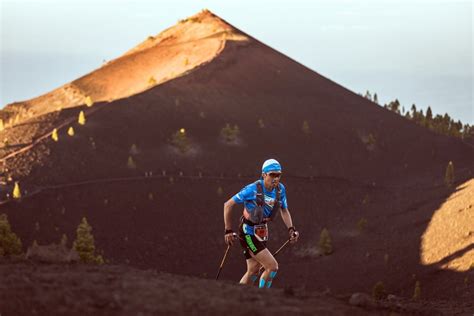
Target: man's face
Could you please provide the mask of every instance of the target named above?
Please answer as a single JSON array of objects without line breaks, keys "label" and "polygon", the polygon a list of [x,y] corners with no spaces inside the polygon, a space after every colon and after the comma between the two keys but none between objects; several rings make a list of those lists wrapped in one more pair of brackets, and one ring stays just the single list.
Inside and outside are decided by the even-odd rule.
[{"label": "man's face", "polygon": [[272,172],[267,173],[263,173],[263,177],[265,186],[267,187],[271,187],[273,188],[277,186],[281,178],[281,172],[272,171]]}]

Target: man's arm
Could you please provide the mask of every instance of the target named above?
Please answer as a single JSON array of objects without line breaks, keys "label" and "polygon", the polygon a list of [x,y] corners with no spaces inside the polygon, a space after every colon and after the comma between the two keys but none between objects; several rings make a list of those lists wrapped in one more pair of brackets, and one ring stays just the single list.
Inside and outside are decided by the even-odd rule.
[{"label": "man's arm", "polygon": [[293,226],[291,215],[289,211],[289,209],[282,208],[280,211],[282,219],[285,224],[287,228],[289,228]]},{"label": "man's arm", "polygon": [[229,231],[231,232],[225,234],[225,240],[226,244],[231,245],[233,244],[234,236],[233,232],[232,234],[231,213],[232,207],[236,204],[238,204],[232,199],[234,198],[230,198],[227,202],[224,203],[224,216],[225,232]]},{"label": "man's arm", "polygon": [[225,228],[226,230],[230,230],[232,229],[231,216],[231,211],[233,206],[237,204],[233,199],[234,198],[230,198],[227,202],[224,203],[224,220]]},{"label": "man's arm", "polygon": [[288,209],[286,208],[282,208],[280,212],[281,212],[281,216],[283,221],[288,229],[290,242],[293,243],[297,241],[299,236],[299,234],[295,229],[293,225],[291,215]]}]

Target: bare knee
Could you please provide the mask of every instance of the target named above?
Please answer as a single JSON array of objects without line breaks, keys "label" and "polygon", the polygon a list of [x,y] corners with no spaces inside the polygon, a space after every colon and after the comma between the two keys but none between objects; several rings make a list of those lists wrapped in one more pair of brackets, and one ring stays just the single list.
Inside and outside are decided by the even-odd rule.
[{"label": "bare knee", "polygon": [[249,274],[257,274],[259,271],[261,266],[257,261],[256,263],[249,266],[247,270]]},{"label": "bare knee", "polygon": [[272,261],[274,262],[271,262],[265,266],[265,270],[277,272],[278,270],[278,262],[275,260]]}]

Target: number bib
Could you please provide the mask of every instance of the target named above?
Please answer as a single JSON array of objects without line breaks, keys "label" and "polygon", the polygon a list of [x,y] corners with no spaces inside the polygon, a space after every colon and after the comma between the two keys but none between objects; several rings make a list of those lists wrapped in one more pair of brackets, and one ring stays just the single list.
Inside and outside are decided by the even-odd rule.
[{"label": "number bib", "polygon": [[254,236],[260,241],[267,241],[268,239],[268,229],[267,224],[259,224],[261,225],[257,225],[253,226],[254,232]]}]

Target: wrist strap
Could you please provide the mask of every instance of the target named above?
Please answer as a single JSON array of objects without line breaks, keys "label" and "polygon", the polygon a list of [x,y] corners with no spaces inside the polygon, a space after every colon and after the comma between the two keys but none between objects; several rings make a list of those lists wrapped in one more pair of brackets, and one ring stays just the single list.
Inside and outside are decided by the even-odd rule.
[{"label": "wrist strap", "polygon": [[230,234],[228,233],[233,233],[233,230],[231,229],[225,229],[225,235]]},{"label": "wrist strap", "polygon": [[295,227],[293,226],[292,226],[288,228],[288,232],[295,231],[296,231]]}]

